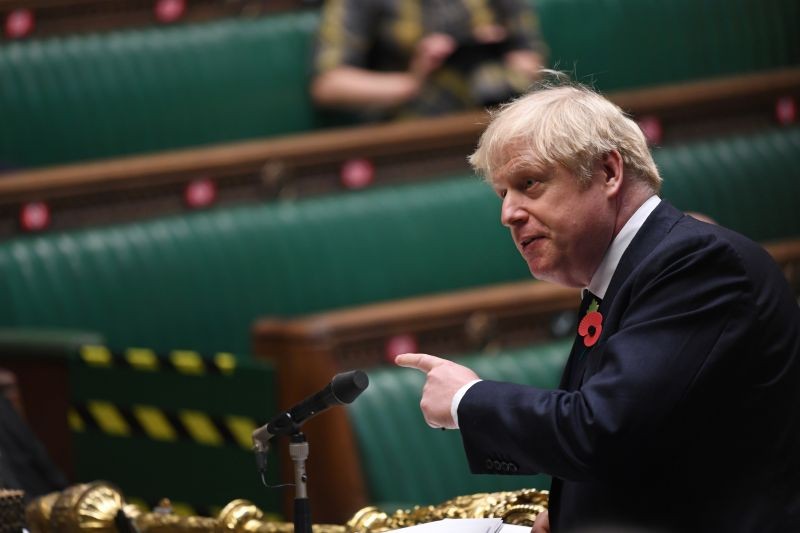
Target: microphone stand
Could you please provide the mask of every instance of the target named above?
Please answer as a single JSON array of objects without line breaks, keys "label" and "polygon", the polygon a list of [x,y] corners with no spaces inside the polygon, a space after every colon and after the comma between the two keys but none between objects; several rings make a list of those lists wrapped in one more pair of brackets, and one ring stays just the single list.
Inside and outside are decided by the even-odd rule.
[{"label": "microphone stand", "polygon": [[289,447],[289,453],[291,458],[294,463],[295,485],[294,518],[294,529],[295,533],[312,533],[312,527],[309,500],[307,494],[307,485],[306,462],[309,452],[309,447],[305,435],[298,430],[291,434],[291,441]]}]

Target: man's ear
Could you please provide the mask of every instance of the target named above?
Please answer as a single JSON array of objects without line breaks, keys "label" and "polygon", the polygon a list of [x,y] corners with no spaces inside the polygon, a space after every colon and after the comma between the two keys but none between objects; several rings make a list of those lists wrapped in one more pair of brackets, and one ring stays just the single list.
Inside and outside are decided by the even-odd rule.
[{"label": "man's ear", "polygon": [[599,161],[600,168],[603,181],[603,185],[606,191],[609,196],[616,196],[622,187],[623,179],[624,164],[621,156],[617,150],[611,150],[602,156]]}]

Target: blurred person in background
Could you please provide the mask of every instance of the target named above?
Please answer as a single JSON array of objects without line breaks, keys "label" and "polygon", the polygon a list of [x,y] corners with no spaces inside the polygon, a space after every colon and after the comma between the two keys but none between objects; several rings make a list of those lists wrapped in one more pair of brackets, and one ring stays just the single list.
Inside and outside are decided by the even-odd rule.
[{"label": "blurred person in background", "polygon": [[316,44],[311,92],[313,99],[318,106],[354,111],[364,120],[373,120],[436,115],[497,104],[524,92],[537,77],[544,64],[546,49],[539,32],[537,16],[523,0],[326,0]]}]

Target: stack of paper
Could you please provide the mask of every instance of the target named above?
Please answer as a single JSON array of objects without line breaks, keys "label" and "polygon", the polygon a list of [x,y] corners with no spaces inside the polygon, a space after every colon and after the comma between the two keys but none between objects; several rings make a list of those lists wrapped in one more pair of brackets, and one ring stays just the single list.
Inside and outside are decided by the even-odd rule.
[{"label": "stack of paper", "polygon": [[446,519],[442,520],[399,529],[394,531],[409,533],[520,533],[530,533],[532,528],[528,527],[508,524],[504,524],[500,518],[486,518],[484,519]]}]

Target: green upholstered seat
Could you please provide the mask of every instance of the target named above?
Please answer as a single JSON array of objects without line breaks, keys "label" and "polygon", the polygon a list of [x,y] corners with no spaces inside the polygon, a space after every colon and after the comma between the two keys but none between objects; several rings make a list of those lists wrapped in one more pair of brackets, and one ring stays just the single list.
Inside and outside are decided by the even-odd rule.
[{"label": "green upholstered seat", "polygon": [[311,11],[270,17],[230,19],[200,24],[150,28],[6,43],[0,46],[0,161],[15,166],[42,165],[230,141],[302,131],[316,127],[317,121],[306,90],[311,42],[319,15]]},{"label": "green upholstered seat", "polygon": [[[432,504],[463,494],[532,488],[545,489],[549,487],[549,476],[502,476],[470,474],[458,431],[434,431],[426,425],[418,405],[425,375],[415,370],[392,367],[369,371],[370,386],[348,409],[349,418],[357,440],[370,501],[387,507]],[[477,355],[458,358],[459,362],[473,369],[483,378],[549,388],[557,388],[572,342],[572,338],[549,344],[512,350],[495,355]]]},{"label": "green upholstered seat", "polygon": [[[499,220],[499,201],[487,185],[470,176],[441,181],[383,188],[287,203],[222,209],[108,227],[24,237],[0,243],[0,327],[38,327],[80,329],[100,332],[113,347],[143,345],[158,350],[190,348],[205,352],[228,351],[249,353],[249,326],[255,318],[266,315],[291,316],[366,303],[524,279],[530,275]],[[699,211],[759,241],[800,236],[800,212],[795,205],[800,195],[800,126],[659,149],[655,155],[665,178],[664,195],[681,209]]]},{"label": "green upholstered seat", "polygon": [[[307,89],[310,73],[310,56],[319,16],[317,9],[259,18],[226,19],[212,22],[0,43],[0,165],[27,167],[200,145],[305,131],[333,121],[312,109]],[[800,6],[796,0],[671,0],[537,0],[542,30],[551,49],[550,64],[559,70],[575,70],[578,79],[605,91],[674,83],[800,64]]]},{"label": "green upholstered seat", "polygon": [[498,220],[498,201],[489,188],[471,176],[418,186],[393,187],[295,202],[217,210],[116,226],[22,238],[0,243],[0,326],[24,326],[86,328],[102,332],[111,346],[146,346],[156,349],[191,348],[206,352],[222,351],[249,352],[250,322],[261,315],[289,316],[375,301],[527,278],[527,270]]},{"label": "green upholstered seat", "polygon": [[697,211],[709,215],[719,223],[760,242],[800,236],[800,210],[797,203],[800,198],[800,180],[797,173],[800,168],[800,127],[777,129],[753,135],[744,135],[689,143],[656,151],[655,158],[664,179],[662,195],[684,211]]},{"label": "green upholstered seat", "polygon": [[543,34],[551,49],[550,63],[557,68],[575,72],[580,81],[593,82],[604,91],[673,83],[762,70],[800,63],[800,4],[794,0],[669,0],[530,0],[539,10]]}]

